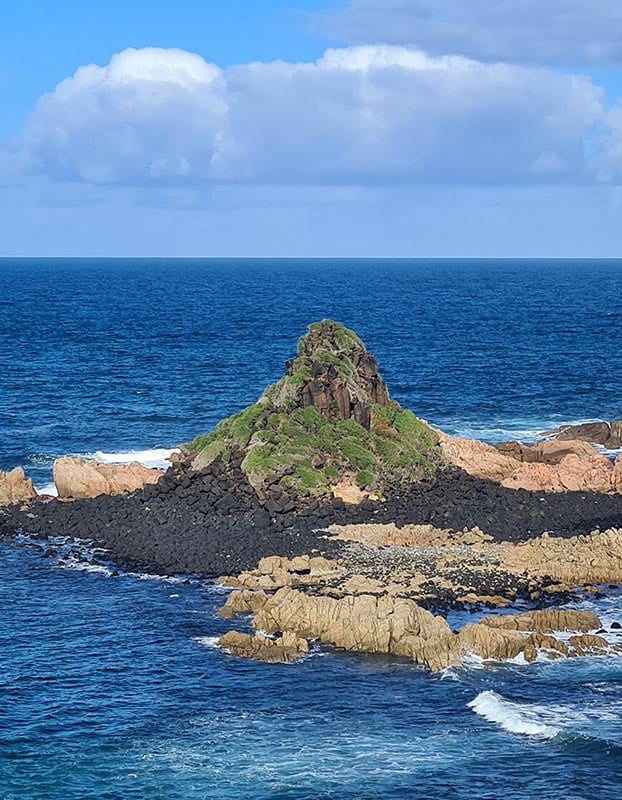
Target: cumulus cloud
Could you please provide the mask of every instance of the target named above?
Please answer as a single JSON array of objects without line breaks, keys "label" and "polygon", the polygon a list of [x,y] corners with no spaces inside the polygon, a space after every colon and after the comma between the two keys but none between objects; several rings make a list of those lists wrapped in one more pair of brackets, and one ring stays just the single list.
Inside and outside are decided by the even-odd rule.
[{"label": "cumulus cloud", "polygon": [[381,185],[420,182],[523,183],[582,179],[585,170],[584,139],[603,112],[602,92],[585,77],[558,74],[550,70],[480,62],[462,57],[432,57],[405,47],[379,45],[330,50],[315,63],[251,63],[223,69],[185,51],[148,48],[116,54],[107,66],[84,66],[41,99],[25,129],[19,156],[40,173],[58,179],[125,185],[185,185],[211,183]]},{"label": "cumulus cloud", "polygon": [[622,60],[622,5],[619,0],[350,0],[345,10],[329,17],[329,25],[332,31],[352,42],[382,42],[415,46],[433,54],[462,54],[479,60],[578,66],[619,64]]}]

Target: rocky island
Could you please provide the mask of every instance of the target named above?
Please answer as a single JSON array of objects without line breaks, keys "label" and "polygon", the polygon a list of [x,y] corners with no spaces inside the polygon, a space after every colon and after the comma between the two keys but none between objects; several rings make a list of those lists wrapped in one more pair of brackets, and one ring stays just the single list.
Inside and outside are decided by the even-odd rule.
[{"label": "rocky island", "polygon": [[[310,326],[282,379],[265,390],[257,402],[186,445],[165,474],[135,465],[119,467],[61,458],[54,467],[59,498],[39,498],[21,469],[0,475],[0,534],[13,539],[19,532],[43,541],[53,534],[97,542],[115,562],[164,574],[193,573],[216,579],[232,589],[222,610],[224,616],[252,615],[256,634],[234,630],[222,637],[222,646],[235,655],[278,661],[298,659],[308,650],[310,639],[351,651],[394,654],[436,670],[457,664],[468,654],[490,659],[572,656],[617,651],[616,630],[605,631],[593,613],[558,608],[567,600],[622,584],[622,460],[613,461],[593,446],[620,442],[620,423],[549,432],[548,439],[531,446],[513,441],[499,446],[449,437],[391,399],[375,359],[355,333],[328,319]],[[504,609],[453,632],[445,617],[448,609]],[[530,610],[520,614],[508,613],[517,602]]]}]

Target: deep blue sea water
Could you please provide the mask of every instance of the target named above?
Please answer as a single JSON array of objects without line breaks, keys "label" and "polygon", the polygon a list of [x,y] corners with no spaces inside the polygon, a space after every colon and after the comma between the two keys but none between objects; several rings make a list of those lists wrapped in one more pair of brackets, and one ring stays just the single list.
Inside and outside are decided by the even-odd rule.
[{"label": "deep blue sea water", "polygon": [[[233,660],[213,646],[224,626],[215,613],[223,595],[197,582],[155,580],[43,557],[36,549],[0,544],[0,800],[121,800],[225,798],[349,799],[520,798],[616,800],[622,795],[622,660],[611,658],[483,669],[473,666],[435,676],[397,660],[316,651],[300,665],[267,666]],[[52,458],[65,453],[100,453],[112,459],[169,448],[209,429],[218,419],[254,401],[265,385],[278,378],[308,322],[330,316],[355,329],[376,355],[394,398],[450,432],[496,440],[510,436],[527,438],[566,421],[622,417],[622,262],[150,261],[0,261],[0,469],[23,464],[40,487],[50,481]],[[595,606],[607,620],[622,619],[621,601],[612,598]]]}]

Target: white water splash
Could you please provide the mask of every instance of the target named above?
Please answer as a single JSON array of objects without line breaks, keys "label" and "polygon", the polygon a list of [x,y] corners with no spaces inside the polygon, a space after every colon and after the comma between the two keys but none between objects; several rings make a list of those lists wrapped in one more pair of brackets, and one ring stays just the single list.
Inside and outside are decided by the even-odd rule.
[{"label": "white water splash", "polygon": [[493,691],[482,691],[473,701],[467,704],[477,715],[509,732],[531,736],[544,739],[551,739],[562,732],[562,728],[548,723],[544,718],[545,712],[539,707],[523,705],[510,701]]}]

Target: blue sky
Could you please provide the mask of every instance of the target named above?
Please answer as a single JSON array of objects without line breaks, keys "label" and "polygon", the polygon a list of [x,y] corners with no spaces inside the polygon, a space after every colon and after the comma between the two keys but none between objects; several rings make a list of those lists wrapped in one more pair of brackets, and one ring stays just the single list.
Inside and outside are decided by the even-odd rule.
[{"label": "blue sky", "polygon": [[622,254],[622,105],[622,8],[617,0],[381,0],[207,0],[100,2],[24,0],[18,5],[0,0],[3,30],[0,75],[0,255],[151,256],[473,256],[614,257]]}]

